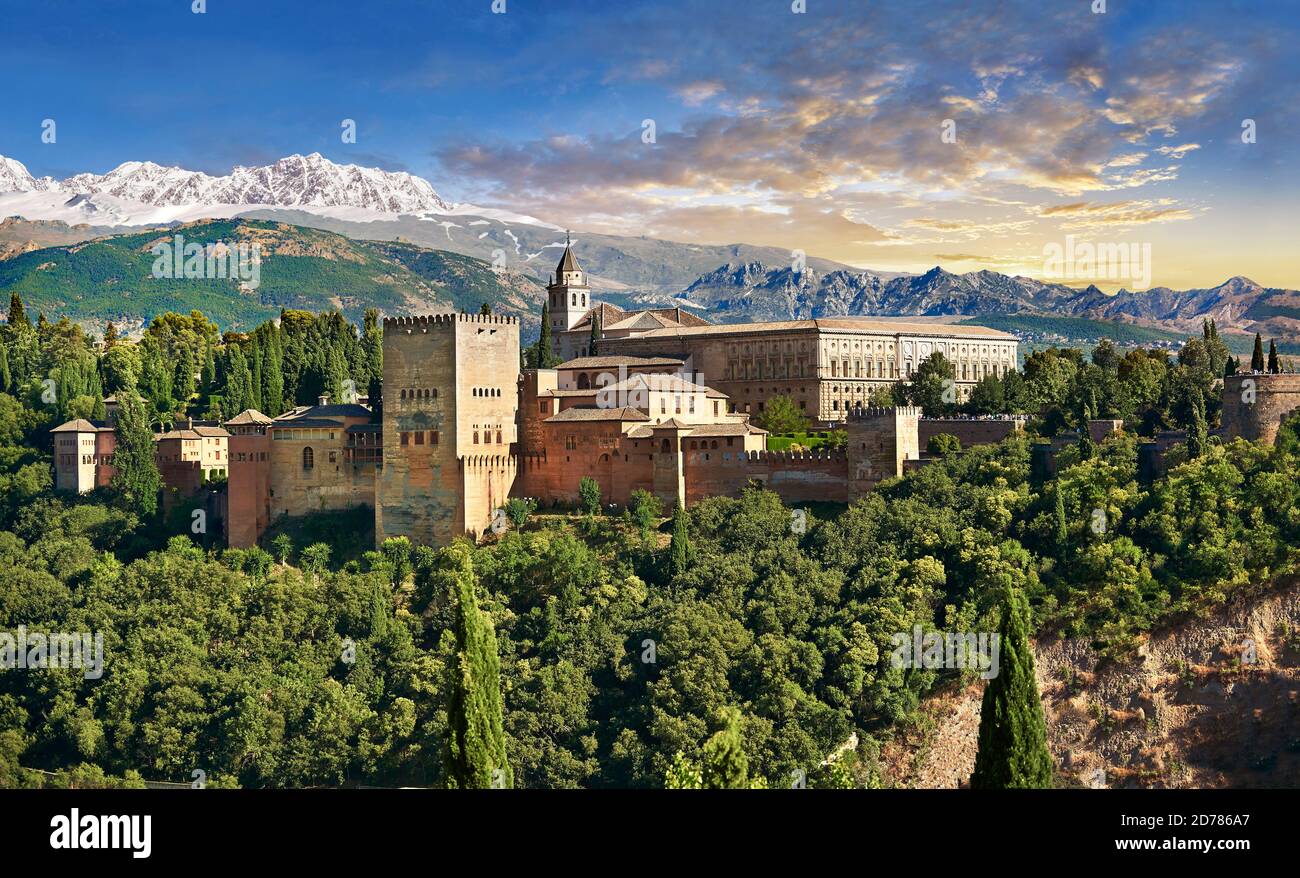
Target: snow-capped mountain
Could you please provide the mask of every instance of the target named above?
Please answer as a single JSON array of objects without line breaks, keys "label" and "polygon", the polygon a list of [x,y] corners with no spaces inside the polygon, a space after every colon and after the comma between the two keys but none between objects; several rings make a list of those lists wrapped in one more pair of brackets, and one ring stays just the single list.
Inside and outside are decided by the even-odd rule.
[{"label": "snow-capped mountain", "polygon": [[176,207],[200,204],[293,207],[353,207],[385,213],[410,214],[451,211],[454,207],[440,198],[428,181],[405,172],[393,172],[334,163],[317,153],[306,156],[292,155],[265,167],[236,167],[229,175],[217,177],[176,167],[164,167],[152,162],[126,162],[104,175],[81,173],[60,181],[33,178],[22,162],[0,156],[0,192],[59,192],[74,195],[106,195],[155,207]]},{"label": "snow-capped mountain", "polygon": [[242,204],[287,207],[353,207],[389,213],[447,212],[453,207],[441,199],[427,181],[407,173],[336,164],[315,153],[307,156],[292,155],[265,167],[236,167],[229,175],[218,177],[174,167],[163,167],[152,162],[126,162],[104,175],[78,174],[59,183],[60,190],[75,194],[106,194],[159,207],[198,204]]},{"label": "snow-capped mountain", "polygon": [[544,226],[535,219],[445,202],[426,179],[410,174],[334,163],[315,152],[308,156],[292,155],[262,167],[237,167],[222,177],[149,162],[126,162],[105,174],[80,173],[60,181],[49,177],[35,178],[20,161],[0,156],[0,216],[114,226],[164,223],[210,217],[229,217],[252,210],[283,209],[354,221],[370,221],[401,216],[429,217],[473,213],[508,222],[529,222]]}]

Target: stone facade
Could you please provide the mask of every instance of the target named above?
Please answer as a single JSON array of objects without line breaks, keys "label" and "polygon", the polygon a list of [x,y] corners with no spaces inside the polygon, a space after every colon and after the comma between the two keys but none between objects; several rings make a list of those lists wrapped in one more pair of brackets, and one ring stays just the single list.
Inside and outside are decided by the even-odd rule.
[{"label": "stone facade", "polygon": [[518,319],[510,317],[448,314],[423,317],[388,318],[384,323],[384,352],[383,461],[376,484],[376,542],[391,536],[405,536],[420,544],[444,544],[463,533],[482,534],[492,521],[493,510],[503,504],[515,479],[511,448],[516,443],[520,349]]},{"label": "stone facade", "polygon": [[108,485],[117,470],[111,465],[117,439],[113,427],[77,418],[52,429],[56,490],[80,494]]},{"label": "stone facade", "polygon": [[1300,373],[1269,374],[1265,373],[1249,373],[1230,376],[1225,379],[1222,397],[1221,434],[1227,439],[1239,437],[1272,445],[1276,438],[1281,422],[1290,414],[1300,409]]},{"label": "stone facade", "polygon": [[854,408],[867,407],[872,393],[909,378],[921,361],[935,352],[943,353],[956,367],[955,385],[959,401],[967,399],[977,382],[986,375],[1001,376],[1017,367],[1017,338],[981,327],[943,324],[915,324],[868,318],[845,317],[765,323],[655,329],[633,336],[600,340],[600,353],[676,357],[687,362],[689,371],[703,376],[704,382],[730,396],[736,411],[761,415],[768,400],[777,395],[791,397],[809,419],[827,424],[846,420]]},{"label": "stone facade", "polygon": [[1023,431],[1025,419],[1008,417],[1000,418],[922,418],[919,424],[919,443],[922,450],[926,449],[931,438],[941,434],[953,435],[960,441],[963,448],[975,445],[995,444]]}]

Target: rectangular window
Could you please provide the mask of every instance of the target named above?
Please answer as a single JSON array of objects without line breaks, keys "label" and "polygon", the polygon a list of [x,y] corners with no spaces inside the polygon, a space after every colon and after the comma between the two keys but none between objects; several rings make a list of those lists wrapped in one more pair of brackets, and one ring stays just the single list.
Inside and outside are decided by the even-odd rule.
[{"label": "rectangular window", "polygon": [[430,445],[439,445],[439,431],[431,431],[430,436]]},{"label": "rectangular window", "polygon": [[400,434],[400,446],[408,446],[409,444],[410,435],[409,432],[403,431]]}]

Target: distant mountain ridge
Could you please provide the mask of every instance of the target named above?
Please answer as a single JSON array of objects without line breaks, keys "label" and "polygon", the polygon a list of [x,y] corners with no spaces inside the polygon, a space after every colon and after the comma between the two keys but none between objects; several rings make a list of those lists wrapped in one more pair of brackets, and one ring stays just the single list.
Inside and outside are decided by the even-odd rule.
[{"label": "distant mountain ridge", "polygon": [[0,192],[56,192],[76,196],[108,195],[156,207],[207,204],[336,207],[352,207],[392,213],[448,212],[454,207],[441,199],[428,181],[407,173],[336,164],[315,153],[305,156],[293,154],[264,167],[235,167],[229,175],[219,176],[141,161],[124,162],[103,176],[84,172],[59,181],[50,177],[34,178],[20,161],[0,156]]},{"label": "distant mountain ridge", "polygon": [[827,316],[878,315],[942,317],[999,314],[1041,314],[1133,323],[1176,331],[1196,331],[1204,318],[1213,318],[1224,331],[1257,332],[1281,338],[1300,338],[1300,291],[1265,288],[1245,277],[1236,276],[1213,288],[1177,291],[1162,287],[1140,292],[1123,290],[1111,295],[1091,285],[1083,289],[988,271],[954,274],[937,267],[921,275],[888,277],[869,271],[839,269],[827,272],[811,268],[796,272],[791,266],[770,267],[760,262],[729,263],[703,275],[670,300],[652,296],[639,297],[644,303],[668,301],[701,309],[726,322],[798,319]]},{"label": "distant mountain ridge", "polygon": [[[161,312],[201,310],[226,330],[246,330],[286,308],[318,311],[336,307],[358,324],[366,308],[377,307],[386,315],[478,310],[486,302],[495,313],[519,316],[527,330],[538,325],[544,292],[532,279],[514,272],[496,271],[484,261],[449,252],[430,250],[403,243],[358,241],[324,231],[276,223],[238,219],[210,221],[105,238],[89,242],[41,248],[0,261],[0,290],[19,292],[31,313],[44,312],[52,319],[64,316],[98,329],[110,320],[129,332]],[[255,287],[234,278],[154,277],[155,244],[171,244],[177,235],[192,244],[256,245],[260,251],[259,276]]]}]

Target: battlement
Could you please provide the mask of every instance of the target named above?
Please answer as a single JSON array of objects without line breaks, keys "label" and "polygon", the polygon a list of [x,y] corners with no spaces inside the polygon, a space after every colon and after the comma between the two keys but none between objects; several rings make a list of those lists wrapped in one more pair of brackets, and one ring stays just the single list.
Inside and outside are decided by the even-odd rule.
[{"label": "battlement", "polygon": [[518,460],[517,456],[508,454],[499,455],[468,455],[459,457],[458,462],[463,469],[512,467],[516,465]]},{"label": "battlement", "polygon": [[850,422],[854,421],[871,420],[898,417],[911,417],[920,418],[922,411],[920,407],[914,406],[899,406],[895,407],[874,407],[856,408],[849,410],[847,418]]},{"label": "battlement", "polygon": [[406,329],[408,333],[418,329],[423,332],[427,332],[430,326],[451,326],[457,323],[468,323],[488,325],[519,325],[519,318],[513,316],[472,314],[450,312],[430,315],[412,315],[384,318],[383,325],[385,330],[391,328],[395,330]]},{"label": "battlement", "polygon": [[738,451],[729,459],[719,456],[716,451],[710,452],[710,458],[707,462],[703,460],[704,451],[693,451],[686,452],[692,463],[703,466],[727,466],[757,464],[768,465],[776,464],[781,465],[796,463],[814,464],[841,463],[847,461],[847,452],[842,449],[816,449],[808,451]]}]

